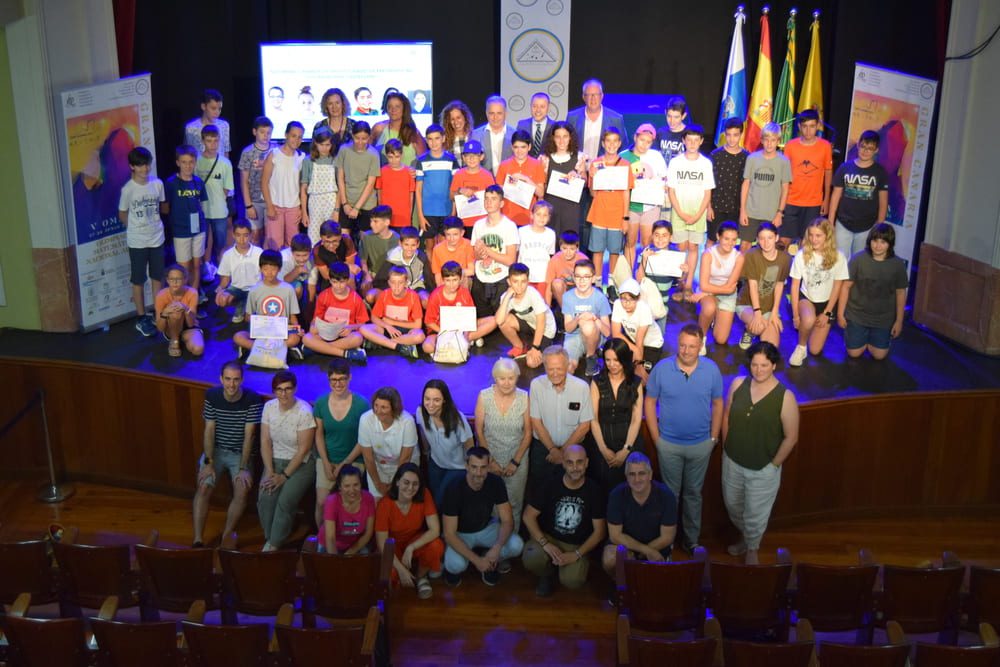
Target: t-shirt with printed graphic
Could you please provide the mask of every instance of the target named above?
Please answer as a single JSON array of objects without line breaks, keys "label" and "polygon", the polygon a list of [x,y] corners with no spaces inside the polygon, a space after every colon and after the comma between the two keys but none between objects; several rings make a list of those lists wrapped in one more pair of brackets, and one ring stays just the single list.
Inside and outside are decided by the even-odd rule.
[{"label": "t-shirt with printed graphic", "polygon": [[[669,164],[667,171],[667,184],[674,192],[679,208],[686,213],[693,213],[699,209],[705,196],[705,192],[715,188],[713,165],[710,160],[699,153],[694,160],[688,158],[686,154],[677,155]],[[685,229],[689,231],[706,231],[707,206],[705,212],[691,224],[686,223],[680,218],[678,209],[671,210],[671,221],[675,229]]]},{"label": "t-shirt with printed graphic", "polygon": [[845,316],[849,323],[867,327],[885,329],[891,328],[895,320],[896,306],[896,290],[908,288],[908,278],[906,264],[900,257],[894,257],[879,261],[874,259],[868,252],[863,250],[853,256],[849,263],[849,279],[853,283],[846,304]]},{"label": "t-shirt with printed graphic", "polygon": [[[200,116],[188,122],[185,126],[185,143],[195,147],[201,154],[204,150],[204,145],[201,138],[201,131],[206,124]],[[230,127],[229,123],[225,119],[217,118],[210,123],[218,128],[220,137],[219,146],[220,152],[227,154],[231,152]]]},{"label": "t-shirt with printed graphic", "polygon": [[264,163],[270,151],[278,146],[277,142],[271,141],[268,147],[262,149],[252,143],[243,149],[237,166],[240,171],[248,173],[248,185],[251,201],[260,204],[264,203],[261,186],[261,180]]},{"label": "t-shirt with printed graphic", "polygon": [[247,314],[253,314],[277,317],[289,317],[300,314],[299,305],[294,289],[291,285],[281,280],[275,285],[267,285],[262,281],[249,290],[246,305]]},{"label": "t-shirt with printed graphic", "polygon": [[520,244],[518,254],[518,261],[525,264],[529,267],[529,281],[533,283],[540,283],[544,282],[549,261],[555,252],[556,244],[555,231],[547,227],[539,229],[532,225],[526,225],[519,229]]},{"label": "t-shirt with printed graphic", "polygon": [[792,180],[788,193],[787,203],[796,206],[805,207],[822,205],[824,199],[823,184],[825,171],[833,169],[832,147],[829,141],[818,137],[813,144],[804,144],[800,138],[794,138],[786,144],[783,152],[790,162],[792,171]]},{"label": "t-shirt with printed graphic", "polygon": [[[495,252],[504,254],[508,246],[518,246],[520,240],[516,224],[505,216],[501,216],[500,221],[495,224],[489,224],[489,217],[478,219],[473,226],[472,241],[473,247],[480,239]],[[492,259],[482,260],[477,259],[475,263],[475,275],[480,282],[488,284],[499,282],[506,279],[509,273],[509,266],[503,264]]]},{"label": "t-shirt with printed graphic", "polygon": [[770,158],[765,157],[762,149],[748,156],[744,170],[743,178],[750,181],[746,204],[746,212],[749,218],[768,220],[773,219],[777,212],[781,197],[782,184],[792,182],[792,174],[789,160],[779,153]]},{"label": "t-shirt with printed graphic", "polygon": [[789,276],[793,279],[801,279],[800,292],[805,298],[814,303],[821,303],[829,300],[833,289],[834,281],[849,279],[847,260],[841,252],[837,251],[837,258],[832,267],[823,268],[823,258],[821,253],[813,252],[810,261],[805,260],[805,249],[800,249],[792,263]]},{"label": "t-shirt with printed graphic", "polygon": [[539,520],[540,526],[546,534],[560,541],[573,545],[581,545],[590,537],[594,530],[593,521],[605,519],[605,503],[597,483],[586,476],[582,486],[577,489],[571,489],[565,486],[564,471],[560,470],[546,483],[543,493],[539,493],[528,503],[540,512]]},{"label": "t-shirt with printed graphic", "polygon": [[786,252],[777,251],[775,260],[769,260],[765,258],[758,245],[746,252],[741,277],[745,279],[741,284],[737,301],[738,305],[751,306],[749,280],[756,280],[758,288],[759,306],[763,314],[772,311],[774,306],[774,293],[776,285],[785,281],[789,274],[791,258]]},{"label": "t-shirt with printed graphic", "polygon": [[506,299],[511,298],[508,308],[509,312],[529,326],[533,331],[536,327],[538,313],[545,312],[545,323],[543,335],[548,338],[554,338],[556,330],[556,325],[553,313],[537,290],[529,285],[524,295],[519,299],[513,299],[509,289],[501,297],[501,305]]},{"label": "t-shirt with printed graphic", "polygon": [[[610,317],[611,313],[610,303],[604,293],[596,289],[592,289],[590,294],[585,297],[581,296],[576,288],[566,292],[563,296],[562,313],[568,318],[575,317],[583,313],[593,313],[597,318]],[[578,326],[573,332],[566,332],[565,337],[566,342],[581,335]]]},{"label": "t-shirt with printed graphic", "polygon": [[741,148],[739,152],[734,154],[730,153],[723,147],[719,147],[710,154],[709,158],[712,162],[714,178],[716,187],[712,192],[711,205],[715,213],[715,222],[719,223],[728,220],[737,221],[740,208],[740,197],[744,171],[749,152]]},{"label": "t-shirt with printed graphic", "polygon": [[852,159],[839,166],[833,178],[833,187],[843,189],[841,198],[836,213],[837,222],[853,233],[865,232],[877,222],[879,203],[879,193],[888,190],[888,173],[878,161],[867,167],[860,167]]},{"label": "t-shirt with printed graphic", "polygon": [[449,194],[453,175],[460,167],[454,155],[448,151],[444,151],[441,157],[433,157],[429,151],[415,159],[414,164],[416,181],[422,183],[421,190],[422,209],[425,216],[442,217],[451,215],[452,203]]},{"label": "t-shirt with printed graphic", "polygon": [[205,182],[208,198],[205,213],[207,219],[219,219],[228,217],[228,208],[226,202],[227,193],[234,191],[234,176],[231,162],[223,156],[219,155],[218,160],[199,155],[196,165],[195,174]]},{"label": "t-shirt with printed graphic", "polygon": [[683,154],[686,150],[683,139],[685,126],[681,130],[675,131],[671,130],[668,125],[657,129],[657,145],[662,156],[666,164],[669,165],[670,161],[679,154]]},{"label": "t-shirt with printed graphic", "polygon": [[[654,150],[648,150],[641,155],[627,149],[620,154],[623,159],[630,163],[634,182],[655,178],[661,179],[664,183],[667,175],[667,166],[662,154]],[[629,211],[640,213],[653,209],[655,205],[646,204],[635,202],[630,202]],[[664,198],[666,198],[666,191],[664,190]]]},{"label": "t-shirt with printed graphic", "polygon": [[632,343],[636,343],[636,336],[639,327],[645,326],[646,330],[643,343],[643,347],[662,349],[664,342],[663,335],[658,326],[655,322],[649,305],[640,299],[635,302],[635,308],[632,313],[626,312],[619,298],[612,307],[611,322],[620,324],[623,332]]},{"label": "t-shirt with printed graphic", "polygon": [[162,246],[165,240],[163,224],[159,212],[159,204],[166,200],[163,181],[151,177],[146,184],[139,184],[132,178],[123,185],[120,196],[118,210],[127,212],[126,239],[129,248],[152,248]]},{"label": "t-shirt with printed graphic", "polygon": [[164,186],[166,199],[169,205],[169,215],[173,238],[189,238],[206,231],[205,218],[202,208],[202,202],[207,202],[207,194],[205,186],[202,180],[194,175],[190,181],[182,180],[178,174],[168,178]]}]

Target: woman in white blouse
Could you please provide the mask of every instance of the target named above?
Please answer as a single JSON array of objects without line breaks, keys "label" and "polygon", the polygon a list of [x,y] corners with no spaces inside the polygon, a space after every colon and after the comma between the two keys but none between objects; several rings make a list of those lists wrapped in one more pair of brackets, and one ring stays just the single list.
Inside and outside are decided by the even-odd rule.
[{"label": "woman in white blouse", "polygon": [[261,454],[264,469],[258,499],[258,512],[265,538],[264,551],[272,551],[280,548],[290,533],[299,502],[315,479],[315,462],[312,453],[315,431],[315,422],[310,404],[296,397],[297,378],[291,371],[277,371],[272,380],[272,390],[276,397],[264,405],[261,426]]},{"label": "woman in white blouse", "polygon": [[413,458],[417,444],[417,431],[413,417],[403,410],[402,401],[398,391],[392,387],[382,387],[375,392],[371,401],[372,409],[363,414],[360,419],[358,438],[368,476],[368,489],[377,499],[387,494],[394,475],[399,466]]}]

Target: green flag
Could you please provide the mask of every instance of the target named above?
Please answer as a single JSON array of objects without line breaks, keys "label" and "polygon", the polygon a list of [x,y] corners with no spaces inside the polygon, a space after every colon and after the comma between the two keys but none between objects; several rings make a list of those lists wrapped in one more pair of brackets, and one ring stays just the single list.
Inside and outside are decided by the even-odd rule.
[{"label": "green flag", "polygon": [[783,146],[792,138],[794,122],[795,96],[795,69],[796,27],[795,23],[796,9],[791,9],[787,23],[787,44],[786,55],[778,85],[778,89],[775,98],[774,121],[780,125],[782,129],[779,145]]}]

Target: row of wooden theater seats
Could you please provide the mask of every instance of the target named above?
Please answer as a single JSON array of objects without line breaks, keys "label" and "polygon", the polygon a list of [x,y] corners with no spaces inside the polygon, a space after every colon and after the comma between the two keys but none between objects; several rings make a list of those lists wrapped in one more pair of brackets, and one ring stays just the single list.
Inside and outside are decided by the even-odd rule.
[{"label": "row of wooden theater seats", "polygon": [[293,628],[294,606],[287,602],[279,609],[271,638],[269,624],[235,625],[209,625],[204,623],[205,605],[203,601],[193,603],[180,633],[173,621],[134,623],[113,621],[118,606],[116,596],[108,597],[97,617],[89,619],[89,626],[82,618],[34,619],[25,616],[30,600],[29,594],[22,594],[2,620],[6,653],[1,659],[5,665],[48,665],[65,667],[141,665],[145,667],[160,667],[237,665],[314,666],[335,660],[336,664],[349,667],[373,664],[380,617],[378,607],[372,606],[365,617],[354,621],[330,619],[331,628]]},{"label": "row of wooden theater seats", "polygon": [[[793,565],[788,550],[778,549],[778,564],[750,566],[708,562],[707,552],[700,548],[691,562],[649,563],[628,559],[626,550],[620,546],[617,556],[617,647],[620,664],[629,664],[629,641],[688,633],[699,639],[708,634],[705,623],[719,638],[787,642],[793,618],[797,618],[797,638],[817,632],[856,631],[856,645],[867,646],[872,642],[875,627],[893,628],[897,638],[904,633],[938,633],[938,642],[955,647],[960,627],[983,633],[984,641],[992,642],[996,637],[992,629],[1000,622],[1000,569],[964,567],[948,552],[939,567],[877,566],[868,550],[861,550],[857,566],[830,566],[801,563]],[[723,644],[715,645],[716,664],[721,664]]]},{"label": "row of wooden theater seats", "polygon": [[0,545],[0,603],[11,604],[20,594],[29,594],[38,605],[58,601],[60,617],[81,617],[81,608],[99,608],[110,595],[115,597],[115,607],[138,607],[142,622],[159,622],[159,611],[185,613],[197,601],[203,610],[219,610],[222,624],[235,625],[239,614],[276,617],[279,611],[298,602],[304,628],[315,627],[317,615],[341,623],[362,624],[373,607],[377,612],[378,629],[376,649],[380,656],[388,654],[387,602],[392,545],[382,554],[347,556],[287,551],[264,553],[217,549],[165,549],[154,547],[155,532],[142,544],[136,545],[134,563],[129,545],[94,546],[74,544],[76,531],[67,531],[60,542],[37,540]]}]

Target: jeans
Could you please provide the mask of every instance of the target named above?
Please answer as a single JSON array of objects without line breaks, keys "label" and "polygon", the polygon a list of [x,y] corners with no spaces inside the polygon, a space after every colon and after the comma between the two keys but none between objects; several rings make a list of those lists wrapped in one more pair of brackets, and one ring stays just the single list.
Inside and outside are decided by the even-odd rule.
[{"label": "jeans", "polygon": [[656,445],[660,471],[665,484],[672,490],[682,506],[683,539],[688,544],[698,544],[700,535],[702,506],[702,487],[714,445],[710,439],[694,445],[677,445],[658,437]]},{"label": "jeans", "polygon": [[[267,543],[276,548],[280,548],[290,533],[294,520],[295,513],[302,498],[315,481],[315,457],[299,466],[276,493],[269,493],[263,490],[259,492],[257,505],[259,517]],[[283,472],[291,460],[274,458],[273,465],[275,474]]]},{"label": "jeans", "polygon": [[445,469],[436,464],[428,455],[428,466],[427,473],[428,485],[430,489],[437,507],[441,507],[445,490],[453,480],[464,477],[466,473],[466,469]]},{"label": "jeans", "polygon": [[770,513],[780,486],[781,470],[769,462],[762,470],[754,470],[742,467],[723,453],[722,472],[722,487],[724,502],[730,519],[740,532],[748,550],[758,550],[767,525]]},{"label": "jeans", "polygon": [[862,232],[853,232],[844,227],[842,223],[837,222],[835,225],[835,239],[838,250],[843,253],[848,260],[855,254],[865,249],[868,234],[870,230],[866,230]]},{"label": "jeans", "polygon": [[[472,549],[479,547],[491,548],[496,542],[499,534],[500,525],[499,521],[491,521],[487,526],[478,532],[470,533],[456,532],[459,539]],[[454,574],[460,574],[468,568],[469,561],[450,546],[446,547],[444,558],[444,566],[447,572]],[[524,547],[523,541],[516,533],[512,533],[501,548],[500,555],[501,560],[509,559],[520,555]]]}]

